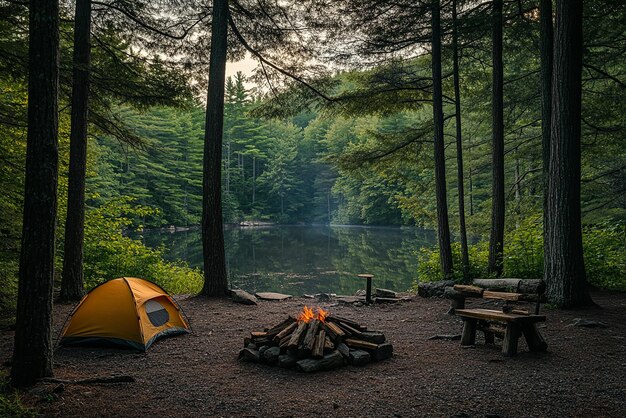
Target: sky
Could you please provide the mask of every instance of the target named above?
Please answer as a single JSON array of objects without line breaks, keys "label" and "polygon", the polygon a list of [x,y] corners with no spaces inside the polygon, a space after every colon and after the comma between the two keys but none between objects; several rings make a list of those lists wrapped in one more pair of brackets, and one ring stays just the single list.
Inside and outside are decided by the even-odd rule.
[{"label": "sky", "polygon": [[254,69],[257,65],[256,61],[255,61],[247,54],[244,59],[236,62],[227,62],[226,67],[226,77],[233,76],[239,71],[241,71],[248,77],[252,75]]}]

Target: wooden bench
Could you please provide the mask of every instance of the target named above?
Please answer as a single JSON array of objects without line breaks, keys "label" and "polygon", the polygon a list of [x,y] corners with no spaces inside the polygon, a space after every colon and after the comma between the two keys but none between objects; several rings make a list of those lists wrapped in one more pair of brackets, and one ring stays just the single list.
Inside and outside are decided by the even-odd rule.
[{"label": "wooden bench", "polygon": [[[539,322],[545,322],[546,317],[538,314],[546,284],[541,280],[501,279],[476,279],[472,285],[456,285],[452,287],[446,288],[445,294],[451,301],[451,307],[450,312],[462,318],[464,323],[461,341],[461,346],[469,346],[475,344],[477,330],[484,332],[486,344],[493,344],[495,335],[503,339],[502,353],[507,356],[514,356],[517,352],[519,337],[523,334],[531,351],[545,351],[548,347],[535,325]],[[500,310],[479,308],[466,309],[466,298],[479,298],[485,300],[504,301],[504,305]],[[519,306],[523,302],[529,302],[534,304],[534,313]]]},{"label": "wooden bench", "polygon": [[[547,345],[536,326],[536,322],[545,322],[546,318],[544,315],[528,315],[512,313],[506,313],[496,310],[475,308],[473,309],[456,309],[455,314],[461,317],[464,323],[461,341],[462,346],[475,345],[476,330],[484,331],[485,337],[486,344],[494,344],[494,335],[502,335],[503,340],[502,353],[506,356],[513,356],[517,354],[517,350],[519,337],[523,334],[531,351],[546,351]],[[490,322],[505,323],[505,328],[503,329]]]}]

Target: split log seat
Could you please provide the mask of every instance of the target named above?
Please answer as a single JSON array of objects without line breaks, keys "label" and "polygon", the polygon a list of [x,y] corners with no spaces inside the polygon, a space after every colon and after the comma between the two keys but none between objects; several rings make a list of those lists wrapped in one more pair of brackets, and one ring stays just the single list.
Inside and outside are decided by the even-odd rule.
[{"label": "split log seat", "polygon": [[[527,342],[530,351],[546,351],[547,345],[536,326],[537,322],[545,322],[546,318],[544,315],[539,315],[508,313],[496,310],[477,308],[471,309],[456,309],[455,314],[462,318],[464,323],[461,340],[461,346],[470,346],[475,344],[476,330],[484,331],[486,343],[491,344],[494,342],[494,335],[498,334],[503,336],[503,340],[502,353],[506,356],[513,356],[517,354],[517,350],[519,337],[523,334]],[[504,327],[497,325],[504,324]]]}]

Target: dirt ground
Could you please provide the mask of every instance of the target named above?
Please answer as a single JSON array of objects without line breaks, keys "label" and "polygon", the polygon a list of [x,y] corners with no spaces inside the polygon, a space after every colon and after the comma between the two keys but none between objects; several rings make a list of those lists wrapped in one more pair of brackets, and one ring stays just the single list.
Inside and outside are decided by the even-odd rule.
[{"label": "dirt ground", "polygon": [[[487,347],[480,334],[475,348],[461,348],[459,341],[427,340],[434,334],[460,334],[461,320],[446,314],[448,305],[446,300],[417,298],[400,304],[366,307],[336,306],[331,302],[318,304],[342,317],[354,319],[374,330],[383,331],[394,346],[394,358],[359,368],[348,366],[332,371],[311,374],[237,361],[237,354],[248,332],[279,323],[288,314],[295,314],[311,300],[295,299],[279,302],[260,302],[258,306],[237,305],[229,301],[189,298],[179,301],[193,324],[195,334],[159,340],[145,353],[117,350],[86,348],[58,349],[55,358],[55,377],[73,379],[120,374],[133,376],[137,382],[93,385],[67,385],[57,398],[41,395],[58,385],[42,383],[24,395],[25,402],[45,416],[207,417],[218,416],[269,417],[313,416],[378,417],[453,416],[457,417],[560,416],[609,416],[622,417],[626,415],[626,294],[594,293],[594,299],[602,308],[573,311],[543,310],[549,319],[541,331],[549,346],[547,353],[529,353],[524,340],[520,338],[520,354],[512,358],[501,357],[498,339],[495,347]],[[5,330],[0,336],[0,361],[10,360],[13,334]],[[608,328],[585,328],[570,326],[575,317],[605,322]],[[55,306],[55,333],[59,332],[71,306]]]}]

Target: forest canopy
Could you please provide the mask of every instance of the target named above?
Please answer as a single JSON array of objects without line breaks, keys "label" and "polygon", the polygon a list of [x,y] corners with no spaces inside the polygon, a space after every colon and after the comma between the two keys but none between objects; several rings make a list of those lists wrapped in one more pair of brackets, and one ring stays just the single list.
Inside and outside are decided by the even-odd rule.
[{"label": "forest canopy", "polygon": [[[285,3],[284,9],[257,10],[253,4],[231,4],[228,59],[235,62],[248,55],[260,64],[255,74],[229,76],[225,84],[221,190],[224,222],[235,224],[248,219],[277,223],[350,224],[437,227],[433,142],[433,116],[429,4],[397,4],[388,11],[395,21],[374,19],[380,2],[345,0],[326,8],[322,2]],[[168,2],[118,6],[94,1],[91,50],[89,133],[86,175],[85,267],[87,288],[126,271],[152,276],[174,292],[198,288],[201,272],[162,260],[161,254],[122,234],[121,230],[200,225],[202,216],[202,188],[206,76],[211,8],[194,4],[183,13]],[[621,290],[626,286],[624,238],[626,223],[626,116],[624,112],[626,9],[618,0],[594,0],[584,2],[581,137],[581,204],[585,257],[591,283]],[[492,56],[487,3],[461,1],[441,3],[441,44],[443,135],[446,189],[456,278],[463,278],[459,232],[459,183],[457,175],[456,113],[462,114],[463,195],[472,277],[486,274],[492,203]],[[543,165],[539,11],[537,1],[503,2],[502,16],[504,181],[505,206],[504,275],[540,278],[543,266]],[[0,200],[2,304],[7,316],[13,310],[22,224],[27,127],[28,37],[28,8],[19,2],[0,2],[0,186],[4,192]],[[56,261],[63,263],[71,120],[73,6],[62,1],[60,12],[59,167]],[[442,278],[436,248],[422,251],[417,280]],[[308,29],[307,34],[287,36],[271,24],[287,26],[290,16]],[[458,66],[457,93],[452,70]],[[455,96],[462,97],[457,110]]]}]

